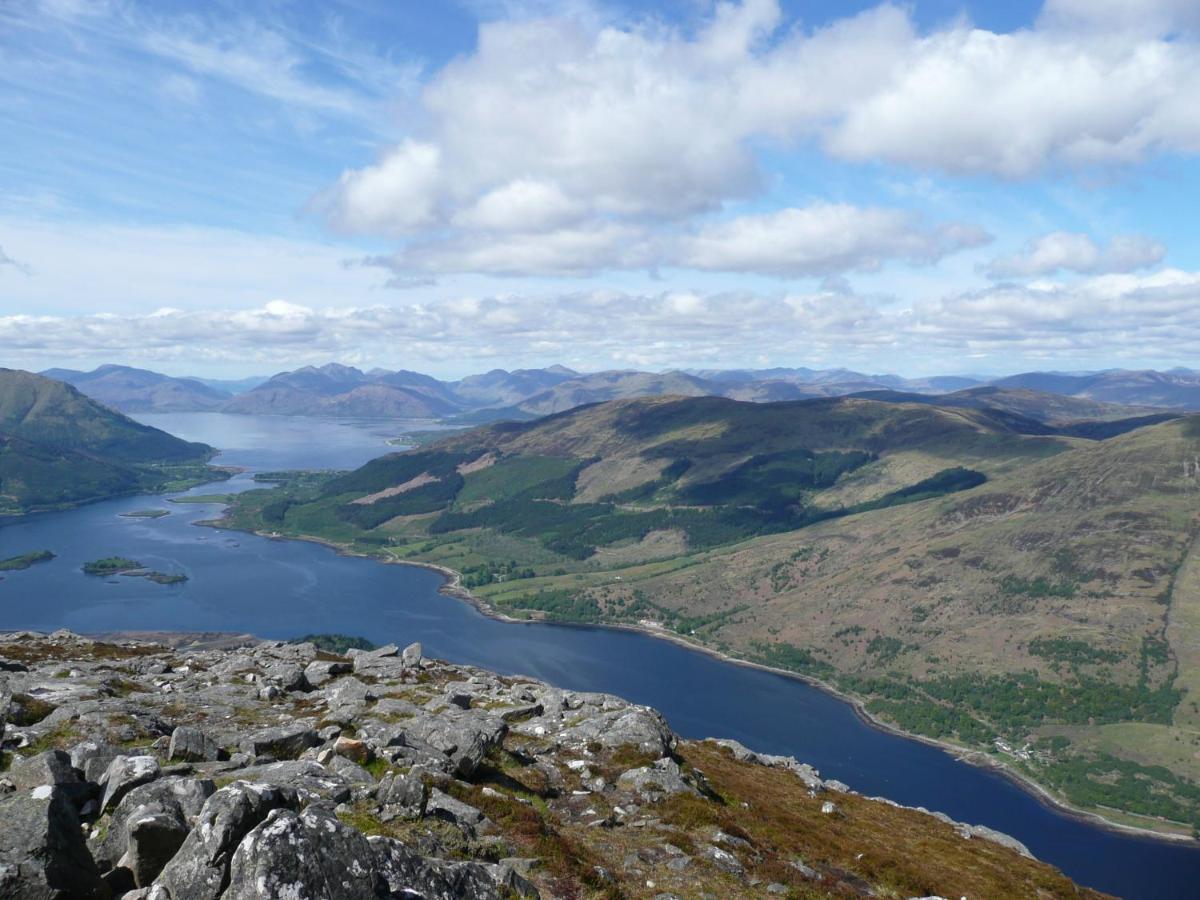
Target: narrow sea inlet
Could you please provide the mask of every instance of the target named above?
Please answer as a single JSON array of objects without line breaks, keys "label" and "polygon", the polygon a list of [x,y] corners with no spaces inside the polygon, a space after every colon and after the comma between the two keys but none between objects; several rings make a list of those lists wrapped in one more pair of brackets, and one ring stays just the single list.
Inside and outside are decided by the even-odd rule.
[{"label": "narrow sea inlet", "polygon": [[[795,679],[731,664],[647,635],[609,629],[499,622],[439,592],[443,577],[429,570],[343,557],[317,544],[280,541],[193,524],[216,516],[219,506],[163,503],[163,498],[143,495],[0,525],[0,559],[47,548],[57,558],[5,576],[0,585],[0,630],[69,628],[76,631],[161,630],[249,632],[284,639],[312,632],[341,632],[382,642],[422,641],[427,655],[540,678],[572,689],[611,692],[662,709],[675,729],[687,737],[730,736],[761,752],[791,754],[863,793],[945,812],[954,818],[1004,830],[1081,883],[1129,898],[1191,897],[1200,874],[1200,849],[1108,831],[1052,810],[1002,776],[962,763],[940,750],[881,731],[864,723],[847,704]],[[225,448],[218,462],[250,469],[226,484],[197,488],[196,494],[248,489],[253,469],[350,468],[390,449],[385,441],[404,430],[406,424],[197,414],[143,417],[177,435]],[[160,586],[139,578],[89,578],[79,571],[84,562],[110,556],[127,556],[156,571],[186,574],[187,583]],[[172,514],[161,518],[129,517],[129,512],[169,506]]]}]

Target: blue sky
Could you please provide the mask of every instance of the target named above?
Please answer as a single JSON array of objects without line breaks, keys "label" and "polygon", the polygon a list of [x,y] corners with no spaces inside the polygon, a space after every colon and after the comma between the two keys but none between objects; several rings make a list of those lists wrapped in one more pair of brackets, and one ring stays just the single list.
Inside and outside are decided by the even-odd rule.
[{"label": "blue sky", "polygon": [[560,362],[579,368],[835,365],[908,374],[1195,365],[1200,347],[1200,242],[1193,209],[1200,192],[1200,7],[1192,0],[911,3],[662,0],[656,3],[516,0],[182,3],[123,0],[0,0],[0,363],[30,368],[121,361],[171,372],[240,375],[327,361],[412,368],[441,375]]}]

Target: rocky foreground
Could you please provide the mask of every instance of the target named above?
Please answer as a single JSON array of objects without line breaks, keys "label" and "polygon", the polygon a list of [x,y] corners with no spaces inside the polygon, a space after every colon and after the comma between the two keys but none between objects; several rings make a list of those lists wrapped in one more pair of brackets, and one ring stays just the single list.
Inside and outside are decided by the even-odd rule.
[{"label": "rocky foreground", "polygon": [[656,711],[607,695],[564,691],[538,681],[425,659],[418,645],[335,656],[310,644],[252,643],[231,650],[91,639],[60,631],[52,635],[0,634],[0,725],[3,729],[0,783],[0,898],[150,898],[154,900],[391,898],[879,896],[1012,897],[1094,897],[1002,835],[858,794],[793,759],[756,754],[733,741],[682,742]]}]

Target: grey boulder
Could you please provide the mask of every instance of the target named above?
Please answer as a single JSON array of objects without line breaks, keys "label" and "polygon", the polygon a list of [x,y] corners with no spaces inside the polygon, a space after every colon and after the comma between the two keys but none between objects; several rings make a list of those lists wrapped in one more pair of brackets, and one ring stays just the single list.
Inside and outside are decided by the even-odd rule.
[{"label": "grey boulder", "polygon": [[27,900],[70,900],[74,898],[108,898],[108,889],[87,849],[73,803],[62,789],[52,785],[41,785],[30,791],[20,791],[0,799],[0,897]]},{"label": "grey boulder", "polygon": [[401,774],[388,774],[382,780],[376,793],[376,797],[381,807],[381,820],[388,821],[397,818],[417,819],[425,815],[428,798],[428,789],[419,777]]},{"label": "grey boulder", "polygon": [[698,795],[698,791],[684,779],[680,768],[674,760],[667,758],[656,760],[653,765],[634,769],[622,773],[618,779],[618,786],[636,791],[646,801],[657,801],[666,796],[683,793]]},{"label": "grey boulder", "polygon": [[93,783],[98,783],[113,760],[119,755],[119,751],[104,740],[89,739],[80,742],[73,747],[70,752],[71,763],[73,767],[83,773],[84,780]]},{"label": "grey boulder", "polygon": [[276,809],[244,838],[232,857],[228,889],[221,895],[224,900],[275,900],[282,897],[352,900],[386,896],[367,838],[356,830],[343,824],[329,810],[310,808],[301,813],[288,809]]},{"label": "grey boulder", "polygon": [[218,743],[199,729],[189,726],[180,726],[175,728],[171,735],[168,751],[168,759],[189,762],[208,762],[217,761],[221,755],[221,749]]},{"label": "grey boulder", "polygon": [[405,738],[413,738],[443,753],[449,758],[453,772],[461,777],[469,777],[492,748],[500,744],[508,730],[508,724],[500,717],[485,713],[471,711],[454,717],[448,713],[438,716],[424,716],[403,724]]},{"label": "grey boulder", "polygon": [[369,844],[390,897],[426,900],[498,900],[515,896],[538,897],[537,889],[508,866],[469,862],[450,862],[422,858],[397,840],[383,837],[370,837]]},{"label": "grey boulder", "polygon": [[313,760],[287,760],[248,768],[238,772],[238,777],[256,783],[273,785],[292,789],[303,804],[322,799],[331,800],[334,804],[351,800],[351,790],[347,779]]},{"label": "grey boulder", "polygon": [[166,777],[135,788],[128,792],[115,809],[100,837],[92,842],[92,854],[102,871],[123,868],[128,869],[136,887],[148,886],[179,849],[207,800],[215,791],[214,782],[204,779]]},{"label": "grey boulder", "polygon": [[80,780],[67,753],[60,750],[48,750],[32,757],[15,759],[5,776],[19,790],[30,790],[43,785],[57,786],[78,808],[94,793],[94,787]]},{"label": "grey boulder", "polygon": [[272,811],[279,809],[295,809],[298,805],[295,792],[287,788],[243,782],[236,782],[212,794],[205,803],[195,825],[176,854],[166,865],[155,882],[169,892],[171,900],[216,900],[228,884],[232,857],[246,835],[264,821]]},{"label": "grey boulder", "polygon": [[285,725],[261,730],[250,735],[241,742],[243,751],[253,756],[267,755],[280,759],[296,759],[305,750],[320,743],[320,738],[314,729],[302,723],[293,723]]},{"label": "grey boulder", "polygon": [[338,676],[350,673],[353,667],[350,663],[339,661],[314,660],[305,667],[304,672],[305,679],[310,686],[318,689]]},{"label": "grey boulder", "polygon": [[404,665],[410,667],[418,666],[422,662],[423,656],[423,650],[422,646],[419,642],[415,642],[405,647],[401,654],[401,660]]},{"label": "grey boulder", "polygon": [[117,804],[131,789],[159,778],[161,771],[158,760],[151,756],[117,756],[112,761],[99,781],[99,785],[103,793],[99,808],[102,814],[115,808]]}]

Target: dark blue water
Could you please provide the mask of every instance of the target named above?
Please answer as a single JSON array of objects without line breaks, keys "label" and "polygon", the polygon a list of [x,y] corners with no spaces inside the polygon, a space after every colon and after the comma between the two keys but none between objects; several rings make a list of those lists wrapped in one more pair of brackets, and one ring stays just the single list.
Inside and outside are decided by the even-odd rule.
[{"label": "dark blue water", "polygon": [[[26,519],[0,526],[0,557],[50,548],[59,558],[0,581],[0,629],[147,630],[223,630],[286,638],[312,632],[355,633],[379,642],[420,640],[429,655],[512,673],[529,674],[573,689],[611,692],[662,709],[676,730],[687,737],[730,736],[764,752],[792,754],[860,791],[942,811],[960,820],[985,824],[1018,837],[1040,858],[1053,863],[1080,882],[1128,898],[1195,898],[1200,880],[1200,849],[1109,832],[1055,812],[1001,776],[959,762],[938,749],[882,732],[863,723],[849,706],[792,678],[730,664],[649,636],[610,629],[503,623],[484,617],[468,605],[437,593],[443,579],[432,571],[338,556],[326,547],[194,526],[195,520],[214,517],[219,507],[172,505],[157,497],[136,497]],[[261,469],[295,467],[351,467],[389,449],[383,442],[404,429],[399,425],[193,414],[154,417],[152,423],[186,437],[230,448],[219,461]],[[83,561],[119,552],[166,572],[184,572],[191,580],[180,586],[161,586],[138,579],[95,580],[78,572]],[[158,520],[120,518],[119,512],[169,505],[174,514]],[[216,490],[254,487],[245,474]]]}]

